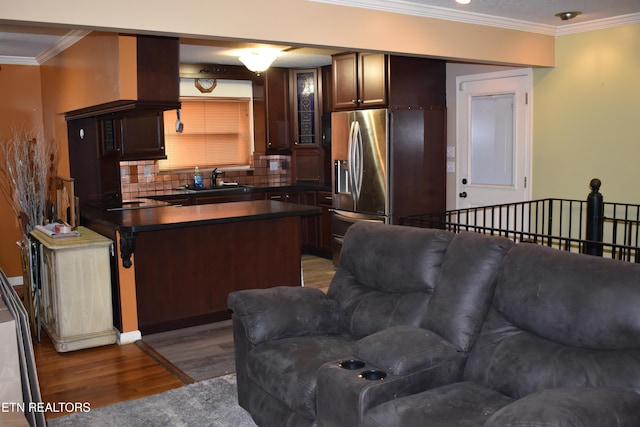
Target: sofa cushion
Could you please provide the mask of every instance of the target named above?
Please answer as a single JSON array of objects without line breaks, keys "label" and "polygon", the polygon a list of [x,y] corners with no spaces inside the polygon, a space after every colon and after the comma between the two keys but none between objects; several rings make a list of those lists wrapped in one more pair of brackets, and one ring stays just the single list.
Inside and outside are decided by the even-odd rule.
[{"label": "sofa cushion", "polygon": [[573,253],[533,244],[519,244],[506,256],[496,290],[495,308],[511,323],[532,333],[565,345],[606,350],[640,348],[640,265],[609,259]]},{"label": "sofa cushion", "polygon": [[337,330],[338,306],[336,301],[330,299],[320,290],[311,288],[283,286],[265,289],[252,289],[233,292],[228,297],[228,306],[241,321],[245,328],[246,336],[252,344],[288,337],[310,334],[320,334],[333,332]]},{"label": "sofa cushion", "polygon": [[248,353],[246,360],[247,375],[267,393],[275,397],[294,411],[307,418],[316,419],[316,397],[317,371],[324,363],[351,356],[353,340],[347,337],[338,335],[319,335],[312,336],[288,338],[260,344]]},{"label": "sofa cushion", "polygon": [[371,289],[388,292],[405,292],[433,290],[437,283],[445,252],[454,235],[448,231],[374,223],[360,222],[350,227],[347,232],[340,256],[339,266],[351,273],[357,281]]},{"label": "sofa cushion", "polygon": [[417,426],[448,426],[465,427],[480,426],[498,410],[511,403],[513,399],[491,390],[472,383],[462,382],[443,386],[424,392],[390,401],[377,406],[369,411],[362,423],[362,427]]},{"label": "sofa cushion", "polygon": [[547,390],[529,395],[499,410],[485,423],[483,427],[518,427],[525,426],[570,427],[578,426],[587,427],[634,427],[640,425],[640,395],[629,391],[612,388],[579,387],[577,388],[561,388]]},{"label": "sofa cushion", "polygon": [[425,329],[407,326],[399,326],[386,329],[361,339],[353,345],[353,353],[357,358],[373,365],[382,370],[395,375],[406,375],[421,369],[427,369],[442,362],[455,360],[460,357],[460,351],[453,345],[449,343],[436,334]]},{"label": "sofa cushion", "polygon": [[338,301],[340,314],[340,326],[344,332],[357,337],[363,337],[392,326],[403,325],[419,326],[426,313],[429,299],[437,283],[446,250],[454,234],[446,231],[370,223],[356,223],[348,229],[340,257],[340,262],[328,291],[328,296]]},{"label": "sofa cushion", "polygon": [[431,297],[424,325],[464,351],[468,351],[478,335],[494,294],[497,275],[504,257],[514,243],[507,238],[468,232],[461,232],[451,241],[445,255],[438,284]]},{"label": "sofa cushion", "polygon": [[468,358],[464,374],[464,379],[482,384],[514,398],[520,398],[537,391],[551,388],[587,386],[599,387],[608,386],[640,391],[640,349],[609,351],[566,346],[536,335],[510,324],[495,310],[491,308],[479,337]]},{"label": "sofa cushion", "polygon": [[519,398],[544,389],[582,386],[605,387],[618,387],[640,392],[640,285],[640,265],[566,252],[532,244],[522,243],[515,246],[506,256],[499,276],[494,299],[480,334],[471,352],[465,368],[464,379],[482,384],[514,398]]}]

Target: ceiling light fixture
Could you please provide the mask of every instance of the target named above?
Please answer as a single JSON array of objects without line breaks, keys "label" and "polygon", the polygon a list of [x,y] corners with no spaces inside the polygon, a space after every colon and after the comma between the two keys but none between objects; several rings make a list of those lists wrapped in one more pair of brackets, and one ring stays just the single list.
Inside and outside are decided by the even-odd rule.
[{"label": "ceiling light fixture", "polygon": [[578,11],[572,11],[568,12],[562,12],[554,15],[556,16],[560,18],[560,19],[564,21],[572,19],[582,13]]},{"label": "ceiling light fixture", "polygon": [[457,3],[465,5],[470,3],[472,1],[470,0],[456,0]]},{"label": "ceiling light fixture", "polygon": [[246,67],[248,69],[258,74],[265,71],[270,67],[273,62],[277,57],[276,51],[272,49],[264,49],[262,50],[253,50],[239,57],[239,59]]}]

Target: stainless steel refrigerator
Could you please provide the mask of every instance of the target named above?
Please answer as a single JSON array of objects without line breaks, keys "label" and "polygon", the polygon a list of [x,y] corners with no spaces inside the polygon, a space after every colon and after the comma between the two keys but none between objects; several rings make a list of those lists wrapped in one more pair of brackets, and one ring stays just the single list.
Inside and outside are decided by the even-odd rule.
[{"label": "stainless steel refrigerator", "polygon": [[332,215],[333,259],[337,264],[344,236],[348,227],[357,222],[368,221],[396,224],[400,216],[435,212],[444,210],[445,200],[444,188],[445,184],[444,166],[445,162],[445,113],[443,108],[427,108],[403,109],[396,108],[360,110],[331,113],[331,131],[333,211]]}]

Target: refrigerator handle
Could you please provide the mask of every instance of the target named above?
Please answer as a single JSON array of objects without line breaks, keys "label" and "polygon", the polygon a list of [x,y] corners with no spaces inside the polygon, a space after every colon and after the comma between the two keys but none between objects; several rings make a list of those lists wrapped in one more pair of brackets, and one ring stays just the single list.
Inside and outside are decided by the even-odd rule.
[{"label": "refrigerator handle", "polygon": [[356,122],[355,130],[356,140],[354,151],[355,163],[355,176],[356,186],[355,190],[356,194],[356,200],[358,200],[361,193],[363,177],[363,146],[362,133],[358,122]]},{"label": "refrigerator handle", "polygon": [[356,190],[355,172],[354,155],[354,138],[355,126],[358,124],[355,120],[351,122],[349,135],[348,142],[348,157],[347,161],[348,173],[349,189],[353,199],[354,199],[354,204],[357,199]]}]

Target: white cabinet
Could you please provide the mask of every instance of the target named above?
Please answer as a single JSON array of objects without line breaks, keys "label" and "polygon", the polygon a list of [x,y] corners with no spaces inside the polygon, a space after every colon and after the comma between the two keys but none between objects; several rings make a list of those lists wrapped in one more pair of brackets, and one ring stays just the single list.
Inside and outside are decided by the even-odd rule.
[{"label": "white cabinet", "polygon": [[52,238],[38,230],[32,231],[32,236],[40,242],[41,289],[40,314],[42,324],[58,352],[63,352],[116,343],[116,335],[113,325],[113,316],[111,290],[110,256],[112,241],[84,227],[78,227],[81,236],[75,237]]}]

